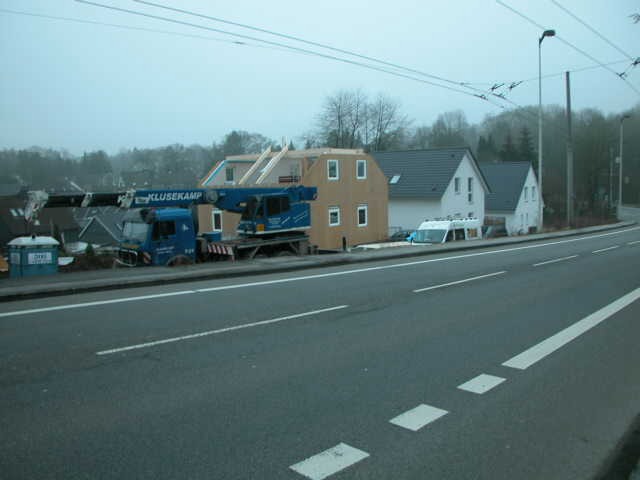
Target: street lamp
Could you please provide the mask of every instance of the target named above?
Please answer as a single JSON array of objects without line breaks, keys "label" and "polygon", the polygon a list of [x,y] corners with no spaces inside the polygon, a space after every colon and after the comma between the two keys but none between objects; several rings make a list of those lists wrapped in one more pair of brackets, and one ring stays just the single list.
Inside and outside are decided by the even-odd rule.
[{"label": "street lamp", "polygon": [[555,30],[545,30],[542,34],[538,41],[539,59],[539,98],[538,121],[538,177],[540,197],[539,206],[539,217],[538,221],[539,225],[538,231],[542,232],[543,222],[543,189],[542,166],[543,159],[542,158],[542,98],[541,75],[541,45],[545,37],[551,37],[555,36]]},{"label": "street lamp", "polygon": [[623,125],[625,119],[630,118],[631,114],[625,114],[620,117],[620,134],[619,157],[619,181],[618,204],[618,219],[620,215],[620,210],[622,206],[622,202],[623,168]]}]

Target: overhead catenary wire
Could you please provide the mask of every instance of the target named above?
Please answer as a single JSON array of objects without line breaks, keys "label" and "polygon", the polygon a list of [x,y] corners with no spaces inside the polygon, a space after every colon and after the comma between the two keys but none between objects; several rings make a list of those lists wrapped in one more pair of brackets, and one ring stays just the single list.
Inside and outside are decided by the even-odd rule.
[{"label": "overhead catenary wire", "polygon": [[[603,63],[588,53],[557,34],[555,34],[555,38],[584,56],[588,58],[607,70],[626,83],[634,92],[640,96],[640,90],[639,90],[625,78]],[[543,31],[548,29],[542,25],[507,4],[501,0],[496,0],[497,3],[506,8],[512,12]]]},{"label": "overhead catenary wire", "polygon": [[145,0],[131,0],[133,2],[178,13],[238,27],[302,43],[308,45],[325,49],[383,65],[414,74],[416,74],[453,85],[465,87],[470,89],[478,93],[479,90],[468,86],[463,82],[458,81],[405,66],[359,53],[354,51],[336,47],[326,44],[305,39],[301,37],[287,34],[268,29],[258,27],[244,23],[237,22],[192,11],[174,7]]},{"label": "overhead catenary wire", "polygon": [[451,91],[483,100],[488,102],[499,108],[504,108],[504,106],[492,101],[487,97],[480,94],[476,94],[457,88],[408,75],[376,66],[356,61],[306,49],[243,34],[223,30],[198,24],[152,14],[113,6],[87,0],[75,0],[76,2],[107,9],[167,22],[210,31],[265,44],[282,48],[299,53],[316,56],[357,66],[385,73],[441,88]]},{"label": "overhead catenary wire", "polygon": [[551,2],[570,16],[575,20],[580,23],[601,39],[620,53],[628,58],[632,63],[635,59],[631,55],[623,50],[608,39],[594,28],[581,19],[567,8],[562,5],[556,0],[551,0]]},{"label": "overhead catenary wire", "polygon": [[[145,0],[131,0],[133,2],[182,14],[192,16],[226,24],[278,37],[303,43],[304,44],[329,50],[338,53],[344,54],[394,68],[404,72],[415,74],[457,86],[461,86],[474,92],[474,96],[489,102],[488,95],[502,100],[513,105],[518,106],[518,105],[510,101],[502,94],[498,94],[493,90],[485,91],[472,86],[470,84],[450,79],[444,77],[376,58],[345,49],[334,47],[330,45],[305,39],[300,37],[282,33],[269,29],[262,28],[247,24],[228,20],[188,10],[178,8]],[[490,102],[495,105],[504,108],[502,105]]]},{"label": "overhead catenary wire", "polygon": [[217,38],[208,36],[157,29],[112,23],[69,17],[64,17],[37,13],[0,8],[0,13],[3,13],[40,18],[52,20],[92,25],[102,26],[127,30],[138,31],[191,38],[207,40],[239,45],[246,45],[261,48],[269,48],[265,46],[257,44],[251,44],[223,38]]}]

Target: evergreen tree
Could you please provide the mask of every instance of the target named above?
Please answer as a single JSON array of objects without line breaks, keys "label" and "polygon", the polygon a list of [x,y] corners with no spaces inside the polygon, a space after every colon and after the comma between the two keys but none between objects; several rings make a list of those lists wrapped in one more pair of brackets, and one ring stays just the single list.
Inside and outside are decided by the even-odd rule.
[{"label": "evergreen tree", "polygon": [[507,162],[511,161],[511,162],[519,160],[519,155],[517,150],[515,146],[510,132],[508,132],[506,136],[505,141],[500,151],[500,157],[502,161]]},{"label": "evergreen tree", "polygon": [[532,139],[528,128],[525,125],[521,130],[521,134],[518,145],[518,154],[521,161],[525,161],[533,163],[535,159],[535,151],[533,145]]}]

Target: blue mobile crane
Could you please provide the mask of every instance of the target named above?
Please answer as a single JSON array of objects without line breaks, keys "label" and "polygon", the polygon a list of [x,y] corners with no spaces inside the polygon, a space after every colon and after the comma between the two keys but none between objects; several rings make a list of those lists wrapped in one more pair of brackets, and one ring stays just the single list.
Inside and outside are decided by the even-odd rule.
[{"label": "blue mobile crane", "polygon": [[[315,187],[292,186],[288,187],[227,187],[200,189],[136,190],[110,193],[51,194],[41,191],[29,192],[25,215],[30,222],[42,208],[118,206],[128,210],[124,217],[122,235],[118,250],[118,262],[126,266],[145,265],[171,265],[216,260],[222,258],[253,257],[257,255],[305,255],[309,249],[309,237],[304,233],[311,225],[309,201],[315,200],[318,191]],[[211,205],[219,209],[242,214],[237,230],[238,238],[222,241],[219,231],[198,235],[197,215],[194,217],[193,208],[198,205]]]}]

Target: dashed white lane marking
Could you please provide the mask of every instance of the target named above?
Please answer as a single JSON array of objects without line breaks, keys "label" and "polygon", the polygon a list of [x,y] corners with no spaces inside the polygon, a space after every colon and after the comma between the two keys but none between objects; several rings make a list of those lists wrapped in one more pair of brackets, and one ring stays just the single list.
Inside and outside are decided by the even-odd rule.
[{"label": "dashed white lane marking", "polygon": [[621,234],[640,229],[640,226],[607,233],[538,244],[480,252],[423,260],[387,265],[320,274],[300,276],[280,279],[228,285],[191,290],[132,297],[128,297],[108,300],[56,306],[0,313],[0,318],[5,317],[52,311],[95,306],[125,302],[142,300],[188,294],[209,292],[268,285],[323,278],[361,273],[380,270],[408,267],[425,264],[483,256],[544,247],[587,240]]},{"label": "dashed white lane marking", "polygon": [[343,309],[348,307],[348,305],[341,305],[333,307],[311,311],[272,319],[244,324],[193,334],[170,338],[144,343],[122,347],[96,352],[97,355],[104,355],[145,348],[170,343],[213,335],[259,326],[276,323],[284,321],[328,312]]},{"label": "dashed white lane marking", "polygon": [[509,367],[523,370],[542,359],[589,330],[593,328],[630,304],[640,298],[640,287],[627,294],[588,316],[528,349],[505,362],[502,365]]},{"label": "dashed white lane marking", "polygon": [[63,305],[24,310],[10,312],[0,313],[0,317],[5,317],[53,311],[79,308],[127,302],[144,300],[183,295],[195,293],[193,290],[181,291],[164,293],[140,296],[130,297],[99,301]]},{"label": "dashed white lane marking", "polygon": [[422,404],[393,418],[388,422],[413,431],[418,431],[418,430],[440,418],[448,413],[448,411],[424,404]]},{"label": "dashed white lane marking", "polygon": [[483,394],[497,386],[505,381],[507,379],[500,377],[494,376],[486,374],[482,374],[458,386],[457,388],[466,391],[473,393],[479,394]]},{"label": "dashed white lane marking", "polygon": [[640,242],[640,240],[636,241],[628,242],[627,245],[632,245],[639,244]]},{"label": "dashed white lane marking", "polygon": [[604,252],[615,249],[619,248],[619,245],[615,245],[617,246],[614,246],[597,250],[591,252],[594,254]]},{"label": "dashed white lane marking", "polygon": [[293,465],[292,464],[289,468],[306,477],[312,480],[322,480],[368,457],[368,453],[343,443],[341,443],[333,447]]},{"label": "dashed white lane marking", "polygon": [[418,293],[441,288],[454,285],[460,284],[477,280],[494,276],[500,275],[506,273],[506,271],[501,271],[492,273],[473,277],[461,280],[451,282],[443,284],[432,286],[419,289],[413,290],[414,293]]},{"label": "dashed white lane marking", "polygon": [[534,267],[536,267],[559,262],[571,259],[578,257],[578,255],[574,255],[570,256],[559,258],[554,259],[546,261],[533,264]]}]

